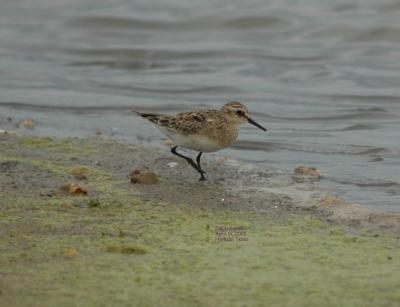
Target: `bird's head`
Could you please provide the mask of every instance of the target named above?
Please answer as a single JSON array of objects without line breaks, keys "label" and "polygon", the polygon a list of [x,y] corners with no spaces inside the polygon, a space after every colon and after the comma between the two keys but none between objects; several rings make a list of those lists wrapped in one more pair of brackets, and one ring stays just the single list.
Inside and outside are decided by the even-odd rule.
[{"label": "bird's head", "polygon": [[267,129],[262,126],[252,119],[250,117],[247,109],[242,103],[238,102],[230,102],[225,104],[222,108],[223,111],[232,118],[241,124],[247,122],[265,131],[267,131]]}]

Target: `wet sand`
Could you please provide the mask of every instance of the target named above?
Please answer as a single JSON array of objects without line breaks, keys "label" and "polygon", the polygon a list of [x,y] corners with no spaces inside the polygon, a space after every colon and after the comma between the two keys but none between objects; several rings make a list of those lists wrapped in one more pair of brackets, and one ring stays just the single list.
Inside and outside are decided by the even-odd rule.
[{"label": "wet sand", "polygon": [[[255,165],[242,163],[227,156],[219,155],[206,156],[204,163],[208,180],[204,182],[198,182],[198,174],[183,160],[171,155],[167,146],[164,150],[121,143],[108,138],[66,139],[40,138],[21,138],[10,136],[2,136],[2,154],[8,157],[14,157],[18,160],[2,162],[1,169],[3,174],[0,179],[5,191],[23,193],[28,189],[33,197],[53,192],[61,186],[63,181],[76,181],[72,175],[53,178],[50,171],[44,173],[38,168],[34,170],[27,160],[23,162],[17,159],[24,157],[42,161],[54,155],[56,159],[74,149],[78,150],[63,167],[71,167],[81,165],[100,171],[107,172],[115,181],[113,185],[150,200],[181,204],[203,209],[222,210],[235,210],[261,212],[280,215],[288,213],[307,213],[327,222],[356,227],[369,227],[396,233],[400,233],[400,214],[377,212],[366,208],[361,205],[347,202],[343,199],[330,195],[325,191],[315,189],[313,184],[318,178],[285,174],[277,174],[275,170],[262,169]],[[132,185],[129,180],[130,174],[135,170],[154,172],[158,179],[158,183],[154,185]],[[20,177],[17,187],[10,185],[8,171],[14,174],[17,170]],[[31,188],[40,184],[40,189],[34,193]],[[95,190],[91,195],[101,195],[101,191]],[[85,156],[85,150],[90,150]],[[278,181],[274,176],[280,176]],[[27,178],[35,182],[30,182]]]},{"label": "wet sand", "polygon": [[[313,178],[282,175],[271,169],[264,169],[219,155],[206,158],[203,165],[209,180],[203,183],[198,181],[198,174],[183,161],[162,150],[121,143],[106,138],[68,139],[25,137],[2,135],[0,141],[0,227],[2,252],[0,258],[0,300],[11,306],[57,305],[64,306],[75,304],[90,306],[108,305],[112,302],[148,306],[162,303],[177,305],[224,305],[268,303],[289,305],[304,304],[347,305],[351,304],[374,305],[399,303],[398,284],[400,216],[396,214],[379,213],[328,195],[313,188]],[[134,184],[129,181],[133,170],[156,173],[159,182],[152,185]],[[85,193],[76,193],[61,188],[67,184],[79,185]],[[365,291],[371,294],[368,299],[362,295]]]}]

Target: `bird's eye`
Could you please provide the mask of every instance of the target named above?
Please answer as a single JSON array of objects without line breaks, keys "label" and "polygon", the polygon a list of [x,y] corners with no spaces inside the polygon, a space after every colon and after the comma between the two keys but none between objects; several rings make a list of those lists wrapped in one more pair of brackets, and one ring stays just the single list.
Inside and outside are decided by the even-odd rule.
[{"label": "bird's eye", "polygon": [[242,116],[244,115],[244,112],[240,110],[237,110],[236,113],[237,115]]}]

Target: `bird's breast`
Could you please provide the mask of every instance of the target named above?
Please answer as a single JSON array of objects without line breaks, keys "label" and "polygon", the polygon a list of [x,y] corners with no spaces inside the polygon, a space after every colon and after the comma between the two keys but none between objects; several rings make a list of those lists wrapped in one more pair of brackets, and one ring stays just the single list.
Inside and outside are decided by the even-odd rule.
[{"label": "bird's breast", "polygon": [[214,130],[212,134],[213,134],[214,139],[217,140],[217,141],[221,148],[226,148],[234,144],[236,141],[238,137],[239,131],[238,126],[232,125],[230,126],[226,126],[218,127],[218,129]]},{"label": "bird's breast", "polygon": [[183,134],[167,129],[161,129],[162,132],[167,136],[178,146],[202,152],[212,152],[217,151],[225,147],[217,141],[218,140],[209,136],[200,134]]}]

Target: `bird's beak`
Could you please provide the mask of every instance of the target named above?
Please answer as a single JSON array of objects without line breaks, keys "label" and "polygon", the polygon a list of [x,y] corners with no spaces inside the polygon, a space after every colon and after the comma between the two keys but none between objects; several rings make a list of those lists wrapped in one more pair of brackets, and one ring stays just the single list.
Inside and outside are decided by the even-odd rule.
[{"label": "bird's beak", "polygon": [[267,131],[267,129],[262,126],[252,119],[250,118],[248,118],[248,122],[253,125],[259,128],[264,131]]}]

